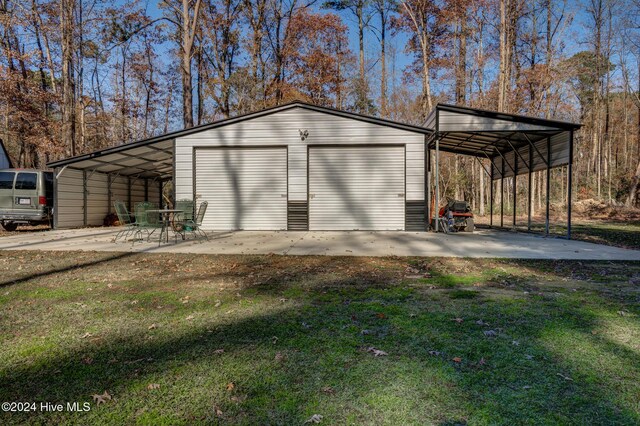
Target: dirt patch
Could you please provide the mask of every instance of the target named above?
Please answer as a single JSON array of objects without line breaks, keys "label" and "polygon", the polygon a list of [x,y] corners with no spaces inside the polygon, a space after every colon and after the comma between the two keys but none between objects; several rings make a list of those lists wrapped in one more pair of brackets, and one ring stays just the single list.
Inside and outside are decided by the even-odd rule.
[{"label": "dirt patch", "polygon": [[605,202],[592,199],[587,199],[574,202],[573,207],[573,218],[588,219],[601,219],[624,220],[640,220],[640,209],[630,208],[623,206],[618,206],[605,203]]}]

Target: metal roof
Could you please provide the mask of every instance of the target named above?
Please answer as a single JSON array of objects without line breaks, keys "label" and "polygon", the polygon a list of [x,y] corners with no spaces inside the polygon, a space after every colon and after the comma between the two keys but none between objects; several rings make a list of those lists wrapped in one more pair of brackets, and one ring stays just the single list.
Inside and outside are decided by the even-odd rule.
[{"label": "metal roof", "polygon": [[125,176],[136,176],[144,178],[155,178],[166,179],[171,177],[173,172],[173,140],[187,135],[268,115],[295,108],[300,108],[356,120],[423,134],[430,135],[432,131],[423,127],[406,124],[380,118],[343,111],[337,109],[317,106],[301,102],[291,103],[198,126],[98,151],[48,163],[48,167],[55,168],[67,166],[78,169],[93,170],[108,173],[114,173]]},{"label": "metal roof", "polygon": [[[491,160],[495,178],[506,177],[543,169],[548,165],[554,167],[566,164],[569,158],[568,152],[570,148],[572,132],[580,128],[580,124],[485,110],[444,104],[438,104],[426,119],[425,127],[435,132],[428,140],[429,148],[435,149],[437,137],[439,150],[448,152],[485,158]],[[551,162],[549,162],[548,148],[549,144]]]}]

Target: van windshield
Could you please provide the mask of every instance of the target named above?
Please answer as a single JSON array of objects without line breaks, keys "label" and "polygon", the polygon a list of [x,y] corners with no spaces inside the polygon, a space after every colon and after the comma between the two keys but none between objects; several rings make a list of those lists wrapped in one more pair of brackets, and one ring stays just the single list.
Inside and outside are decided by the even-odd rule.
[{"label": "van windshield", "polygon": [[13,184],[15,173],[13,172],[0,172],[0,189],[13,189]]},{"label": "van windshield", "polygon": [[24,173],[22,172],[18,174],[15,185],[15,189],[26,190],[35,190],[37,186],[37,173]]}]

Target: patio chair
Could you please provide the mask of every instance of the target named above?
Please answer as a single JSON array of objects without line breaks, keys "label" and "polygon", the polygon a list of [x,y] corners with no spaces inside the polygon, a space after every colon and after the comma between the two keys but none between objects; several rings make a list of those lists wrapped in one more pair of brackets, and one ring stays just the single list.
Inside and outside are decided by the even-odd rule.
[{"label": "patio chair", "polygon": [[122,237],[126,238],[131,234],[137,232],[137,224],[134,219],[128,211],[125,203],[118,200],[114,202],[114,206],[118,220],[123,228],[116,235],[113,242],[117,242],[118,239]]},{"label": "patio chair", "polygon": [[209,203],[205,201],[200,204],[197,213],[194,219],[190,220],[186,220],[184,223],[184,233],[188,232],[192,233],[196,237],[201,236],[208,240],[207,234],[201,228],[202,223]]},{"label": "patio chair", "polygon": [[193,200],[187,199],[183,199],[181,200],[177,200],[175,204],[175,209],[183,211],[176,220],[184,222],[185,221],[190,220],[192,221],[194,217],[194,210],[195,204]]},{"label": "patio chair", "polygon": [[157,229],[161,229],[163,225],[157,212],[148,212],[148,210],[153,210],[157,209],[157,205],[155,203],[147,202],[136,203],[135,209],[135,213],[137,228],[137,235],[142,236],[142,232],[146,232],[148,241],[151,236]]}]

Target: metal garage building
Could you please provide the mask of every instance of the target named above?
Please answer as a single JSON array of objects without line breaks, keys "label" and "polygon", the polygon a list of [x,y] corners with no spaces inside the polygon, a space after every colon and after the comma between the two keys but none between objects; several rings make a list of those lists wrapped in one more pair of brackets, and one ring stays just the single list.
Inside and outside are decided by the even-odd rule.
[{"label": "metal garage building", "polygon": [[141,200],[160,201],[162,182],[174,179],[174,199],[193,199],[210,202],[203,228],[215,230],[426,230],[425,178],[425,137],[433,132],[424,128],[297,102],[282,106],[48,164],[55,170],[56,183],[55,228],[66,228],[100,224],[116,199],[128,202],[131,207]]},{"label": "metal garage building", "polygon": [[[430,194],[434,192],[438,202],[439,191],[429,189],[437,181],[439,151],[445,151],[488,158],[493,166],[487,173],[496,179],[572,163],[573,132],[579,125],[439,104],[422,127],[297,102],[48,164],[55,170],[56,194],[53,227],[68,228],[102,224],[103,218],[113,210],[113,200],[123,200],[132,208],[136,202],[146,200],[161,203],[164,182],[173,181],[173,200],[186,199],[210,202],[203,228],[210,230],[393,230],[424,231],[428,229]],[[435,151],[435,179],[430,178],[431,151]]]}]

